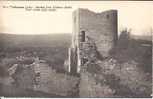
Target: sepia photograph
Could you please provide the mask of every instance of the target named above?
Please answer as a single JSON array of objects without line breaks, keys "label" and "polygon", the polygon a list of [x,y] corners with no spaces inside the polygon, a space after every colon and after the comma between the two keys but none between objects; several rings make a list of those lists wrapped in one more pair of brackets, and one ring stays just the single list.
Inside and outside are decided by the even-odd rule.
[{"label": "sepia photograph", "polygon": [[153,38],[152,40],[153,26],[153,1],[136,1],[138,2],[127,1],[123,2],[119,1],[56,1],[35,1],[29,2],[23,1],[19,2],[13,1],[0,1],[0,97],[23,97],[30,98],[28,97],[37,98],[152,98],[153,95],[152,90],[152,79],[153,81],[152,66],[153,62],[152,55],[152,46]]}]

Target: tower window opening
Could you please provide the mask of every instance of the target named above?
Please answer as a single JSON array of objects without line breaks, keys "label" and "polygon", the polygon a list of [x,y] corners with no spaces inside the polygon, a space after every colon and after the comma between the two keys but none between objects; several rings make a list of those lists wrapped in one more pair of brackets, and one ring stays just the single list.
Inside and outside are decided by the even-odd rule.
[{"label": "tower window opening", "polygon": [[80,36],[80,40],[81,42],[85,42],[85,31],[81,31]]}]

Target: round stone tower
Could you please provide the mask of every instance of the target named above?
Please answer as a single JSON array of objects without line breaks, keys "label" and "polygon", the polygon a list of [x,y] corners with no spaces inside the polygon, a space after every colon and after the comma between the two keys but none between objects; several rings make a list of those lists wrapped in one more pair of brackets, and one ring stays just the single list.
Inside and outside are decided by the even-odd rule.
[{"label": "round stone tower", "polygon": [[[102,57],[108,57],[109,55],[109,51],[113,48],[116,43],[118,38],[117,29],[117,10],[109,10],[101,13],[97,13],[90,11],[87,9],[79,9],[73,12],[73,27],[72,40],[72,44],[70,49],[74,51],[73,52],[69,51],[70,52],[69,57],[69,72],[71,72],[71,71],[79,73],[81,68],[81,67],[84,63],[85,56],[83,54],[87,53],[85,51],[86,49],[89,50],[91,49],[88,46],[87,48],[83,45],[90,45],[86,43],[92,42],[90,43],[95,45],[95,50],[99,52]],[[92,51],[88,53],[92,54]],[[76,59],[73,59],[74,58]],[[73,69],[75,70],[72,70]]]},{"label": "round stone tower", "polygon": [[87,37],[88,37],[92,39],[95,43],[97,47],[97,49],[103,57],[107,57],[109,54],[110,49],[112,49],[116,43],[118,38],[117,29],[118,28],[117,21],[117,10],[110,10],[100,13],[95,13],[90,11],[86,9],[79,9],[79,33],[81,33],[81,31],[85,31],[86,38]]}]

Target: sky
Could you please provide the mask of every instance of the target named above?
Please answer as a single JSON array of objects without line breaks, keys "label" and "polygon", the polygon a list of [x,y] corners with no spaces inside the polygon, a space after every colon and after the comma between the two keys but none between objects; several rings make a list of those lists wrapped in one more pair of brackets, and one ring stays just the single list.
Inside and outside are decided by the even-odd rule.
[{"label": "sky", "polygon": [[[61,33],[72,33],[72,12],[77,9],[80,8],[86,8],[92,11],[99,13],[107,10],[114,9],[118,10],[118,29],[119,31],[123,29],[123,28],[127,28],[131,29],[133,34],[140,35],[147,35],[152,34],[148,32],[150,32],[151,28],[153,28],[153,1],[55,1],[33,1],[29,2],[23,1],[18,2],[14,1],[0,1],[0,33],[21,34],[40,34]],[[3,8],[3,6],[52,6],[61,7],[66,6],[70,6],[73,8],[67,9],[57,9],[57,11],[49,11],[45,12],[39,11],[27,11],[24,9],[7,8]]]}]

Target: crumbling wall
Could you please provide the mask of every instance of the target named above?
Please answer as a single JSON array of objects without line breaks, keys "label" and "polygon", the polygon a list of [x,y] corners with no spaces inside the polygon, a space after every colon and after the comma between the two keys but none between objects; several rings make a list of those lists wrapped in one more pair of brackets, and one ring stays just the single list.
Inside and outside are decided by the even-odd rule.
[{"label": "crumbling wall", "polygon": [[[99,64],[101,61],[98,56],[99,52],[98,54],[97,49],[95,44],[96,43],[90,40],[87,40],[89,41],[85,41],[87,42],[83,44],[81,52],[82,52],[81,55],[82,60],[86,59],[85,60],[84,63],[81,67],[80,74],[81,79],[80,80],[79,93],[80,97],[111,97],[114,93],[114,92],[108,85],[102,84],[100,83],[105,82],[105,78],[101,75],[101,71],[102,72],[100,64]],[[101,80],[97,81],[97,78]]]}]

